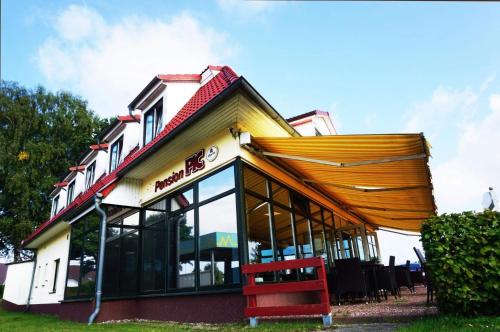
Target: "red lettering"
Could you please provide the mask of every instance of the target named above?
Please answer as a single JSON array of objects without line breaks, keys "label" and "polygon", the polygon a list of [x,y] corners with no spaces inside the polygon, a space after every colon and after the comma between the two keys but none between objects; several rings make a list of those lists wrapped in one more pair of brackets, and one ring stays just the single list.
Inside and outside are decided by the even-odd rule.
[{"label": "red lettering", "polygon": [[205,165],[205,163],[203,159],[204,155],[204,149],[201,149],[201,150],[191,156],[185,160],[185,170],[186,176],[188,176],[200,170],[204,169]]}]

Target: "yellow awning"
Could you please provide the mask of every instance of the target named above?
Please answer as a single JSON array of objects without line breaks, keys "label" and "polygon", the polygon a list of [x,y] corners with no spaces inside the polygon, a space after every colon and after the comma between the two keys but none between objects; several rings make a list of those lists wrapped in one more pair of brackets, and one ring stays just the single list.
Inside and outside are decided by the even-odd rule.
[{"label": "yellow awning", "polygon": [[379,135],[345,135],[279,138],[267,137],[252,137],[252,144],[259,153],[273,160],[301,178],[304,182],[315,186],[349,210],[355,213],[372,226],[419,232],[423,220],[436,213],[428,162],[429,152],[424,136],[420,134],[381,134]]}]

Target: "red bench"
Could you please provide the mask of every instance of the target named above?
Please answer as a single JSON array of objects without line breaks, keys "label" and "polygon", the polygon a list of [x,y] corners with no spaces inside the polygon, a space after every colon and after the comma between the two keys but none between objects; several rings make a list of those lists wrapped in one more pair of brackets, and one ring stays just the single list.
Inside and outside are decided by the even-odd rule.
[{"label": "red bench", "polygon": [[[254,327],[257,326],[257,317],[286,316],[311,315],[322,315],[324,326],[331,326],[332,320],[326,276],[324,260],[320,257],[310,258],[282,261],[258,264],[248,264],[242,266],[242,273],[247,276],[248,283],[243,288],[243,295],[247,297],[247,306],[244,312],[245,317],[250,318],[250,325]],[[284,282],[276,283],[256,284],[255,279],[255,274],[260,273],[273,272],[285,270],[300,269],[303,268],[316,268],[317,279],[313,280]],[[266,306],[258,306],[258,297],[272,296],[279,297],[280,295],[294,293],[305,293],[312,292],[316,293],[319,299],[319,303],[304,303],[288,305]]]}]

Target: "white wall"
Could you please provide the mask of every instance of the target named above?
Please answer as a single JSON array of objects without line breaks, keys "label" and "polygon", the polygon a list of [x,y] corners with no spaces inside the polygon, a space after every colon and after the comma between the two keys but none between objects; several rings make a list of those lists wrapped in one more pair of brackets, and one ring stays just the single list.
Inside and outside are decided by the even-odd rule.
[{"label": "white wall", "polygon": [[[64,299],[64,295],[69,245],[70,231],[67,230],[54,237],[42,246],[38,248],[36,263],[36,269],[31,299],[31,304],[56,303]],[[59,269],[56,282],[56,291],[53,293],[53,288],[55,272],[55,260],[59,259]]]},{"label": "white wall", "polygon": [[200,84],[196,82],[183,82],[181,83],[168,83],[164,95],[165,95],[163,107],[163,113],[164,125],[168,123],[180,110],[194,94],[200,86]]},{"label": "white wall", "polygon": [[12,264],[8,266],[3,297],[3,299],[12,303],[19,305],[23,305],[27,304],[27,302],[32,274],[32,271],[34,262],[26,262],[24,263]]}]

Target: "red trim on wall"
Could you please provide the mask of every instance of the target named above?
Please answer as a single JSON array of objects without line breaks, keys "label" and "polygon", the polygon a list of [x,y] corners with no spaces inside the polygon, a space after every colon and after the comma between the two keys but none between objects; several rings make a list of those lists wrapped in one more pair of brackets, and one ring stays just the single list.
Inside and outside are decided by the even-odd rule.
[{"label": "red trim on wall", "polygon": [[86,167],[86,165],[80,165],[76,166],[73,166],[69,167],[69,170],[72,171],[84,171]]},{"label": "red trim on wall", "polygon": [[93,150],[107,150],[109,146],[109,144],[107,143],[102,143],[100,144],[90,145],[90,149]]},{"label": "red trim on wall", "polygon": [[59,187],[64,187],[68,185],[70,183],[66,181],[63,182],[58,182],[54,184],[54,187],[58,188]]},{"label": "red trim on wall", "polygon": [[164,82],[200,82],[201,78],[201,74],[159,74],[157,77]]},{"label": "red trim on wall", "polygon": [[[106,300],[102,302],[101,310],[97,318],[97,322],[128,319],[141,319],[197,323],[225,323],[242,321],[245,304],[245,299],[241,293],[232,293],[228,294],[206,294],[149,298],[141,298],[118,300]],[[94,302],[88,301],[80,302],[67,302],[51,304],[34,304],[30,306],[30,312],[37,313],[55,315],[62,319],[86,322],[93,309]],[[14,311],[24,311],[26,306],[20,306],[4,300],[1,304],[5,310]]]},{"label": "red trim on wall", "polygon": [[298,115],[288,119],[287,120],[289,123],[292,122],[309,117],[309,116],[320,115],[329,116],[329,113],[324,111],[316,110],[315,110],[302,114]]},{"label": "red trim on wall", "polygon": [[133,118],[131,115],[126,115],[118,116],[118,120],[122,122],[123,123],[133,122],[140,121],[141,117],[141,116],[137,114],[136,116],[135,114]]}]

